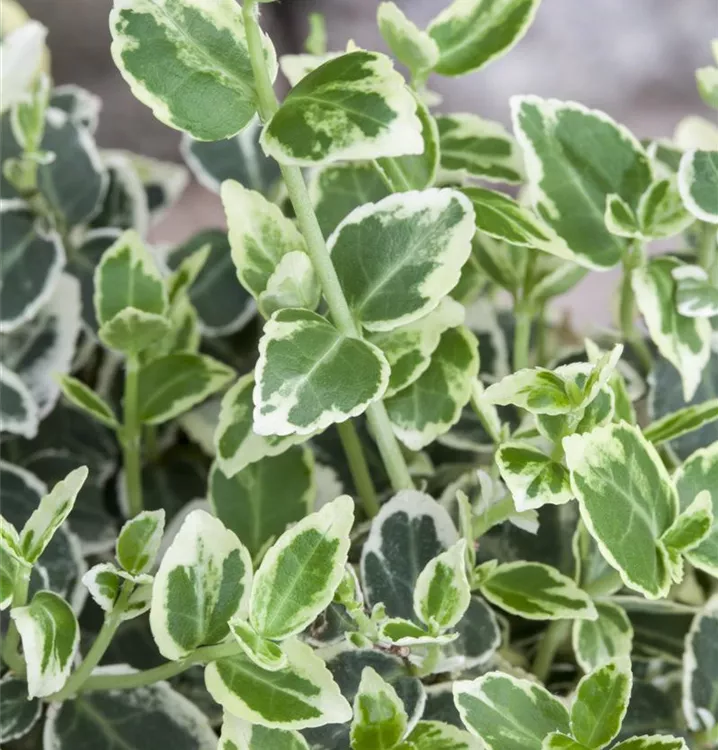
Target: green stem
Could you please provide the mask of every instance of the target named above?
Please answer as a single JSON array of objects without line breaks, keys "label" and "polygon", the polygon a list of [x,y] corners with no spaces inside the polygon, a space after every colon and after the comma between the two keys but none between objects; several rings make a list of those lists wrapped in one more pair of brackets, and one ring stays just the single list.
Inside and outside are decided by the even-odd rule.
[{"label": "green stem", "polygon": [[380,166],[384,169],[390,181],[394,192],[405,192],[411,190],[411,187],[402,171],[397,166],[393,159],[389,158],[383,160],[383,162]]},{"label": "green stem", "polygon": [[374,160],[371,162],[385,186],[390,192],[396,192],[395,187],[392,181],[389,177],[387,173],[378,160]]},{"label": "green stem", "polygon": [[653,359],[649,350],[642,337],[635,329],[635,298],[632,285],[632,278],[634,270],[631,261],[624,260],[624,271],[621,284],[619,313],[621,330],[625,341],[629,343],[639,359],[646,373],[650,372],[653,367]]},{"label": "green stem", "polygon": [[701,232],[698,249],[698,261],[700,266],[707,272],[709,279],[712,283],[716,283],[718,274],[718,250],[716,240],[716,225],[706,223],[701,225]]},{"label": "green stem", "polygon": [[[300,168],[278,163],[314,268],[318,276],[334,323],[343,334],[355,338],[361,338],[360,330],[352,315],[333,265]],[[243,12],[248,48],[256,85],[258,109],[262,120],[266,122],[277,112],[279,105],[265,63],[261,34],[256,16],[257,0],[244,0]],[[376,402],[367,408],[367,417],[374,431],[374,436],[394,489],[398,490],[413,487],[408,468],[392,430],[386,409],[382,402]]]},{"label": "green stem", "polygon": [[470,402],[472,407],[483,427],[495,445],[499,445],[501,441],[501,422],[497,420],[497,414],[493,406],[487,405],[483,401],[482,397],[484,390],[483,384],[476,378],[472,385]]},{"label": "green stem", "polygon": [[237,643],[233,641],[216,645],[199,648],[183,659],[178,661],[168,662],[152,669],[132,673],[116,675],[112,674],[89,676],[78,692],[89,692],[105,690],[130,689],[147,685],[173,677],[185,671],[196,664],[202,664],[239,654],[242,650]]},{"label": "green stem", "polygon": [[107,614],[105,621],[92,646],[77,670],[73,672],[62,689],[51,698],[55,701],[61,701],[73,697],[90,677],[93,670],[97,665],[107,650],[117,629],[122,621],[122,615],[126,608],[131,594],[135,585],[133,581],[125,580],[122,586],[118,597],[111,612]]},{"label": "green stem", "polygon": [[558,620],[551,623],[547,629],[540,642],[532,667],[532,671],[538,679],[545,683],[556,654],[558,650],[568,636],[571,628],[571,620]]},{"label": "green stem", "polygon": [[138,384],[139,364],[136,357],[132,357],[127,360],[126,367],[124,395],[124,425],[122,431],[123,460],[125,485],[127,495],[128,517],[132,518],[143,510],[140,451],[141,445],[141,427],[138,410]]},{"label": "green stem", "polygon": [[[2,659],[12,671],[23,676],[26,671],[25,659],[19,653],[20,636],[14,620],[11,619],[3,645],[2,652]],[[21,569],[19,579],[16,583],[12,602],[11,609],[23,607],[27,601],[32,567],[23,565]]]},{"label": "green stem", "polygon": [[528,367],[529,363],[529,350],[531,327],[531,314],[519,303],[516,308],[515,317],[514,343],[513,362],[515,371]]},{"label": "green stem", "polygon": [[366,515],[371,519],[379,512],[379,503],[364,452],[355,427],[350,420],[337,424],[338,431],[354,482],[357,491]]}]

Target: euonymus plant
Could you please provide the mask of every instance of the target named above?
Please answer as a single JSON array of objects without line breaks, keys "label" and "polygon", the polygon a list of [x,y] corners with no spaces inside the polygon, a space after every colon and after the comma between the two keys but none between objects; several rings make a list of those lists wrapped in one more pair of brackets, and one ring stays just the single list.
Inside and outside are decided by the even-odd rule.
[{"label": "euonymus plant", "polygon": [[[642,141],[608,115],[571,102],[523,96],[511,99],[512,131],[475,114],[441,113],[429,77],[473,73],[510,50],[539,11],[539,0],[455,0],[421,30],[391,1],[378,7],[378,27],[393,57],[356,47],[327,51],[322,18],[312,15],[305,53],[277,57],[255,0],[116,0],[109,19],[114,60],[136,97],[166,124],[183,132],[182,152],[193,175],[223,200],[229,230],[207,229],[176,247],[151,247],[147,233],[185,187],[184,168],[94,144],[100,102],[81,87],[52,85],[42,27],[3,0],[1,225],[2,456],[0,740],[5,747],[53,750],[479,750],[698,750],[718,743],[718,427],[718,127],[696,116],[683,120],[673,139]],[[621,269],[614,328],[578,332],[551,313],[550,302],[589,275]],[[718,68],[698,70],[698,88],[708,105],[718,107]],[[274,92],[279,70],[292,87],[281,103]]]}]

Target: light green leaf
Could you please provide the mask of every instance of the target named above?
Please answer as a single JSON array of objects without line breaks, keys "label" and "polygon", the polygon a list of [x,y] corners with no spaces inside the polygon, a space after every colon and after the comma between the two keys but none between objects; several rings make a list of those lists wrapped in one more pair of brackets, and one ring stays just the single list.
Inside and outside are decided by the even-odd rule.
[{"label": "light green leaf", "polygon": [[643,431],[644,437],[656,445],[669,441],[696,430],[718,419],[718,397],[699,404],[691,405],[663,417],[647,426]]},{"label": "light green leaf", "polygon": [[293,730],[287,730],[265,727],[259,724],[251,724],[225,711],[221,735],[217,750],[309,750],[309,746],[301,734]]},{"label": "light green leaf", "polygon": [[116,428],[118,424],[117,419],[111,406],[99,395],[81,381],[69,375],[60,377],[60,384],[64,397],[74,405],[90,414],[93,418],[111,428]]},{"label": "light green leaf", "polygon": [[714,728],[718,722],[718,694],[715,687],[718,682],[718,654],[716,648],[718,641],[718,609],[714,600],[708,604],[705,610],[694,619],[687,637],[683,661],[683,676],[682,680],[683,694],[683,712],[689,727],[695,731]]},{"label": "light green leaf", "polygon": [[388,645],[396,647],[406,647],[410,648],[418,646],[437,645],[447,645],[458,638],[458,633],[432,633],[414,622],[400,618],[387,618],[381,622],[378,628],[379,639]]},{"label": "light green leaf", "polygon": [[709,279],[707,272],[699,266],[691,265],[682,265],[673,270],[672,275],[676,282],[676,304],[679,314],[688,317],[712,317],[718,314],[718,288]]},{"label": "light green leaf", "polygon": [[681,196],[686,207],[697,219],[714,224],[718,223],[718,152],[712,151],[691,150],[686,152],[681,159],[678,175],[678,185]]},{"label": "light green leaf", "polygon": [[718,577],[718,442],[711,446],[697,451],[685,461],[673,477],[678,494],[681,510],[686,511],[700,493],[707,490],[711,493],[713,520],[712,528],[706,538],[697,546],[686,553],[686,558],[690,563],[714,576]]},{"label": "light green leaf", "polygon": [[28,565],[24,562],[20,548],[19,536],[14,526],[0,515],[0,611],[7,609],[12,603],[16,585],[21,575],[29,575]]},{"label": "light green leaf", "polygon": [[638,429],[625,423],[619,423],[597,428],[588,434],[565,437],[563,442],[573,490],[578,499],[582,518],[604,557],[620,574],[625,584],[652,599],[664,597],[668,591],[671,576],[667,551],[660,538],[674,522],[678,512],[677,494],[655,449],[642,435]]},{"label": "light green leaf", "polygon": [[29,698],[27,690],[27,682],[23,679],[14,676],[8,672],[0,682],[0,742],[6,743],[24,736],[29,733],[42,715],[42,703],[38,700]]},{"label": "light green leaf", "polygon": [[150,615],[152,633],[160,653],[168,659],[179,660],[201,645],[217,643],[228,635],[228,619],[236,615],[246,615],[252,576],[252,566],[249,554],[234,533],[225,528],[222,522],[201,510],[194,510],[186,518],[161,562],[155,578]]},{"label": "light green leaf", "polygon": [[633,629],[627,615],[622,608],[609,602],[596,602],[595,606],[598,613],[598,619],[593,621],[585,620],[576,620],[573,625],[572,642],[577,661],[585,672],[589,672],[600,667],[614,659],[619,659],[630,656],[633,636]]},{"label": "light green leaf", "polygon": [[265,152],[283,163],[309,166],[343,160],[361,160],[421,153],[424,147],[420,123],[416,115],[416,102],[401,76],[394,70],[390,59],[381,54],[359,50],[329,60],[303,78],[288,94],[279,110],[267,124],[260,140]]},{"label": "light green leaf", "polygon": [[627,710],[632,686],[632,676],[629,660],[619,662],[609,662],[582,678],[579,683],[571,710],[571,731],[576,740],[589,748],[603,748],[612,741],[619,732]]},{"label": "light green leaf", "polygon": [[290,447],[280,455],[260,459],[231,476],[227,476],[219,466],[215,465],[209,475],[209,498],[215,513],[228,528],[235,532],[255,560],[265,551],[268,544],[276,540],[289,525],[299,521],[312,511],[317,493],[314,472],[314,461],[312,452],[304,447]]},{"label": "light green leaf", "polygon": [[523,165],[517,142],[500,123],[485,119],[473,114],[460,113],[436,117],[440,138],[441,168],[443,175],[449,179],[462,180],[469,178],[512,184],[520,183],[523,175]]},{"label": "light green leaf", "polygon": [[135,575],[146,573],[151,569],[157,556],[164,531],[165,523],[165,513],[163,509],[151,511],[143,511],[125,523],[120,531],[116,544],[116,557],[121,566],[130,574]]},{"label": "light green leaf", "polygon": [[238,182],[228,180],[222,184],[221,194],[229,229],[229,238],[233,260],[239,281],[257,300],[267,288],[268,283],[283,257],[289,253],[305,253],[306,245],[303,237],[292,221],[284,216],[278,206],[270,202],[259,193],[245,188]]},{"label": "light green leaf", "polygon": [[118,568],[111,563],[99,563],[88,570],[81,579],[83,583],[96,603],[106,612],[112,611],[125,581],[131,581],[137,584],[129,597],[125,608],[121,615],[122,622],[138,616],[149,610],[151,604],[152,576],[142,574],[134,576]]},{"label": "light green leaf", "polygon": [[388,364],[378,348],[360,339],[344,336],[324,318],[310,311],[298,309],[288,309],[277,312],[265,326],[264,334],[259,343],[259,358],[255,373],[253,430],[261,435],[289,435],[294,433],[306,435],[322,430],[331,424],[360,414],[372,403],[381,397],[387,386],[390,373]]},{"label": "light green leaf", "polygon": [[254,664],[262,669],[269,671],[277,671],[286,667],[288,663],[286,656],[277,644],[257,634],[249,622],[238,618],[233,618],[229,623],[229,629],[245,655],[249,657]]},{"label": "light green leaf", "polygon": [[484,399],[489,403],[500,405],[514,405],[536,414],[558,415],[567,413],[577,405],[571,398],[565,381],[559,374],[543,368],[520,370],[489,386],[484,393]]},{"label": "light green leaf", "polygon": [[624,128],[602,113],[573,103],[528,96],[511,99],[515,134],[523,150],[532,204],[538,213],[566,243],[584,266],[600,270],[615,266],[622,257],[625,242],[609,233],[605,226],[604,217],[607,195],[617,194],[634,210],[641,196],[652,182],[650,161],[639,142]]},{"label": "light green leaf", "polygon": [[464,725],[482,740],[490,750],[541,750],[543,738],[551,732],[569,733],[569,714],[562,702],[540,685],[496,672],[489,673],[473,681],[456,681],[453,686],[454,702]]},{"label": "light green leaf", "polygon": [[321,288],[310,258],[305,252],[295,251],[286,254],[281,258],[272,274],[269,278],[265,290],[258,296],[258,306],[262,314],[267,318],[280,309],[289,308],[304,308],[312,311],[316,309],[321,297]]},{"label": "light green leaf", "polygon": [[280,639],[299,633],[317,617],[329,604],[343,576],[349,548],[349,539],[354,517],[354,504],[350,497],[345,495],[324,506],[321,510],[305,518],[283,534],[268,551],[255,575],[250,604],[250,621],[255,630],[265,638]]},{"label": "light green leaf", "polygon": [[407,715],[403,704],[392,685],[387,682],[371,667],[365,667],[362,673],[358,690],[354,700],[354,713],[350,734],[352,750],[391,750],[401,741],[407,729]]},{"label": "light green leaf", "polygon": [[449,549],[431,560],[424,568],[417,579],[414,591],[414,611],[423,623],[433,630],[453,628],[463,617],[470,603],[471,591],[466,572],[466,540],[461,539]]},{"label": "light green leaf", "polygon": [[263,436],[254,432],[252,418],[254,406],[252,396],[255,382],[251,373],[239,379],[226,393],[222,400],[220,415],[214,438],[217,462],[225,477],[232,477],[246,467],[264,458],[282,454],[292,446],[306,441],[310,437],[306,435],[272,436]]},{"label": "light green leaf", "polygon": [[38,407],[29,390],[20,377],[4,365],[0,370],[0,432],[6,432],[32,439],[36,435],[39,423]]},{"label": "light green leaf", "polygon": [[56,531],[63,523],[73,508],[76,498],[88,475],[88,469],[85,465],[70,472],[65,479],[55,484],[51,492],[42,497],[39,505],[33,512],[20,532],[20,548],[24,559],[31,563],[35,562],[45,549]]},{"label": "light green leaf", "polygon": [[695,499],[676,519],[673,524],[664,534],[661,540],[669,551],[674,550],[680,552],[686,552],[696,548],[707,537],[711,530],[714,522],[711,494],[708,490],[702,490]]},{"label": "light green leaf", "polygon": [[442,334],[447,330],[459,326],[464,322],[465,312],[463,306],[446,296],[433,311],[414,322],[389,331],[370,334],[368,340],[381,349],[391,368],[389,384],[384,397],[388,398],[415,382],[431,365],[431,356],[440,344]]},{"label": "light green leaf", "polygon": [[614,746],[613,750],[688,750],[688,747],[683,739],[667,735],[655,735],[635,737],[621,742]]},{"label": "light green leaf", "polygon": [[228,384],[234,375],[234,370],[218,361],[206,356],[181,352],[157,358],[142,366],[139,372],[138,397],[140,419],[147,424],[161,424],[185,412]]},{"label": "light green leaf", "polygon": [[502,478],[512,495],[517,510],[522,511],[540,507],[545,504],[562,505],[573,498],[568,471],[562,465],[529,444],[518,442],[509,442],[501,445],[496,454],[495,460]]},{"label": "light green leaf", "polygon": [[667,255],[650,261],[645,265],[635,270],[632,276],[632,283],[637,305],[644,318],[651,337],[661,354],[672,363],[681,374],[685,399],[690,401],[700,383],[702,371],[710,357],[711,324],[706,318],[686,318],[677,311],[675,297],[676,283],[673,277],[674,270],[681,266],[680,261]]},{"label": "light green leaf", "polygon": [[540,0],[456,0],[440,13],[429,25],[428,32],[437,44],[440,52],[439,62],[433,67],[437,73],[447,76],[459,76],[479,69],[509,51],[525,34],[537,11]]},{"label": "light green leaf", "polygon": [[372,331],[386,331],[413,322],[435,308],[439,302],[458,282],[461,270],[471,251],[474,217],[470,203],[462,194],[450,189],[431,189],[393,195],[376,203],[360,207],[345,218],[328,240],[329,250],[350,307],[363,326]]},{"label": "light green leaf", "polygon": [[171,323],[163,316],[129,308],[121,311],[108,322],[101,326],[98,333],[100,340],[108,347],[122,352],[136,355],[140,352],[160,343],[173,333]]},{"label": "light green leaf", "polygon": [[619,237],[628,238],[643,238],[638,219],[631,206],[617,194],[613,193],[607,196],[604,218],[606,227],[610,233]]},{"label": "light green leaf", "polygon": [[501,564],[488,574],[480,586],[482,594],[492,603],[511,613],[528,619],[539,620],[584,619],[593,620],[597,619],[597,612],[589,596],[578,587],[572,580],[560,573],[553,567],[539,563],[517,561],[511,563]]},{"label": "light green leaf", "polygon": [[288,662],[286,668],[271,672],[263,670],[243,655],[218,660],[208,665],[205,672],[206,686],[212,697],[230,713],[248,722],[261,724],[268,728],[299,729],[349,721],[352,715],[351,707],[341,693],[324,663],[309,646],[292,637],[280,644]]},{"label": "light green leaf", "polygon": [[[152,109],[157,118],[171,127],[188,132],[197,140],[214,141],[233,136],[248,124],[255,114],[256,94],[241,8],[231,0],[219,0],[210,4],[197,0],[116,0],[110,18],[110,26],[113,38],[112,54],[116,64],[137,98]],[[265,61],[271,81],[276,75],[276,56],[270,40],[262,34]]]},{"label": "light green leaf", "polygon": [[76,617],[69,604],[58,595],[49,591],[38,591],[28,606],[13,609],[10,614],[21,637],[27,668],[28,698],[48,696],[61,689],[69,676],[79,645],[79,628]]},{"label": "light green leaf", "polygon": [[579,743],[569,736],[558,732],[553,732],[545,737],[541,747],[544,750],[589,750],[585,746]]},{"label": "light green leaf", "polygon": [[478,743],[472,736],[452,725],[439,721],[432,721],[422,720],[417,723],[407,738],[410,747],[416,750],[478,750]]},{"label": "light green leaf", "polygon": [[638,203],[638,218],[642,235],[647,238],[665,238],[681,233],[696,220],[684,206],[675,180],[672,175],[670,179],[656,180],[645,192]]},{"label": "light green leaf", "polygon": [[397,60],[407,66],[414,76],[430,71],[439,60],[439,49],[435,41],[425,32],[421,30],[412,22],[406,16],[394,2],[382,2],[378,7],[377,20],[380,33],[394,56]]}]

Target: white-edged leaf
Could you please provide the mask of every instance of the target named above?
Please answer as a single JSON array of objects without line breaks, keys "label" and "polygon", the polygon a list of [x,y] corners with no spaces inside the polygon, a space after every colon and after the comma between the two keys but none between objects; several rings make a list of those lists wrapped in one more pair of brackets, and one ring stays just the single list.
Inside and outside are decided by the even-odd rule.
[{"label": "white-edged leaf", "polygon": [[377,630],[379,638],[384,644],[399,648],[404,647],[410,648],[433,645],[444,646],[449,644],[458,638],[458,633],[454,632],[444,633],[431,632],[423,626],[402,618],[387,618],[381,622]]},{"label": "white-edged leaf", "polygon": [[466,732],[459,729],[455,726],[441,721],[423,720],[418,722],[409,734],[407,740],[415,750],[434,750],[440,748],[444,750],[478,750],[477,740]]},{"label": "white-edged leaf", "polygon": [[380,350],[368,342],[342,334],[324,318],[310,311],[299,309],[286,309],[275,313],[265,326],[263,336],[259,343],[259,359],[255,371],[253,430],[261,435],[310,434],[321,430],[333,423],[358,415],[383,395],[389,380],[389,366]]},{"label": "white-edged leaf", "polygon": [[26,385],[16,373],[2,365],[0,369],[0,432],[7,432],[27,438],[32,438],[36,435],[39,423],[38,407]]},{"label": "white-edged leaf", "polygon": [[661,540],[669,551],[687,552],[699,546],[706,538],[711,531],[714,522],[711,492],[708,490],[704,490],[699,493],[691,504],[679,514],[670,528],[664,533]]},{"label": "white-edged leaf", "polygon": [[668,735],[647,735],[631,738],[613,746],[613,750],[688,750],[688,746],[684,739]]},{"label": "white-edged leaf", "polygon": [[713,422],[718,419],[718,397],[695,405],[691,405],[672,413],[666,415],[647,426],[643,431],[644,436],[651,442],[656,445],[678,438]]},{"label": "white-edged leaf", "polygon": [[714,224],[718,223],[718,153],[714,151],[690,150],[683,155],[678,174],[678,185],[681,196],[685,205],[694,216],[702,221]]},{"label": "white-edged leaf", "polygon": [[266,289],[258,296],[258,306],[261,313],[266,317],[270,317],[276,311],[286,308],[304,308],[312,311],[316,309],[321,297],[321,287],[310,258],[304,251],[294,251],[286,254],[279,260],[274,271],[267,281]]},{"label": "white-edged leaf", "polygon": [[[288,54],[282,55],[279,59],[279,66],[281,71],[292,87],[296,86],[300,81],[323,64],[340,56],[343,52],[325,52],[318,54],[308,53]],[[347,44],[347,50],[350,51],[351,44]]]},{"label": "white-edged leaf", "polygon": [[632,649],[633,631],[630,620],[622,608],[610,602],[596,602],[595,606],[599,618],[595,620],[574,620],[572,635],[572,642],[577,661],[585,672],[589,672],[602,666],[612,660],[629,657]]},{"label": "white-edged leaf", "polygon": [[624,238],[644,238],[641,232],[641,227],[639,226],[638,219],[631,206],[622,199],[620,195],[613,193],[607,196],[606,201],[606,205],[604,218],[606,227],[611,234]]},{"label": "white-edged leaf", "polygon": [[698,265],[683,265],[675,268],[672,273],[676,283],[676,291],[675,295],[677,309],[680,314],[687,317],[712,317],[718,314],[718,287],[712,284],[706,271]]},{"label": "white-edged leaf", "polygon": [[686,639],[683,660],[683,675],[682,680],[683,694],[682,707],[688,725],[693,731],[712,730],[718,723],[718,698],[715,687],[718,681],[718,654],[716,648],[718,641],[718,609],[714,600],[708,604],[705,610],[694,619]]},{"label": "white-edged leaf", "polygon": [[430,71],[439,59],[439,48],[435,41],[425,32],[412,23],[394,2],[382,2],[379,6],[377,12],[377,19],[379,30],[385,42],[396,59],[408,67],[414,76],[426,71]]},{"label": "white-edged leaf", "polygon": [[137,354],[153,346],[160,346],[166,342],[173,332],[171,322],[162,315],[145,312],[131,308],[126,308],[115,315],[111,320],[100,327],[98,334],[101,341],[110,348],[123,353]]},{"label": "white-edged leaf", "polygon": [[0,681],[0,742],[6,743],[24,736],[29,733],[42,715],[42,703],[36,699],[30,699],[28,695],[28,685],[25,679],[14,676],[8,672]]},{"label": "white-edged leaf", "polygon": [[222,522],[202,510],[195,510],[188,515],[163,558],[155,577],[150,614],[150,623],[153,636],[162,655],[169,659],[181,659],[200,645],[217,643],[228,635],[228,620],[233,616],[245,614],[248,605],[252,574],[251,557],[234,533],[225,528]]},{"label": "white-edged leaf", "polygon": [[354,518],[354,502],[345,495],[324,506],[321,510],[308,516],[284,533],[268,551],[255,575],[250,603],[250,621],[257,633],[266,638],[281,639],[299,633],[317,617],[329,604],[343,576],[349,548],[349,538]]},{"label": "white-edged leaf", "polygon": [[505,377],[498,382],[491,385],[484,391],[483,397],[488,403],[500,405],[514,405],[536,414],[557,415],[564,414],[570,411],[574,406],[565,381],[558,373],[542,368],[519,370]]},{"label": "white-edged leaf", "polygon": [[[37,21],[27,19],[25,23],[21,23],[11,31],[9,25],[3,36],[3,42],[1,47],[0,66],[2,70],[0,81],[3,91],[3,99],[0,111],[4,112],[9,109],[23,98],[42,64],[46,48],[45,41],[48,29],[44,25]],[[9,5],[6,11],[10,16]]]},{"label": "white-edged leaf", "polygon": [[129,581],[136,585],[127,599],[125,607],[120,616],[122,621],[133,619],[149,610],[151,603],[152,577],[144,574],[134,576],[118,568],[111,563],[97,563],[84,574],[82,581],[95,602],[106,612],[112,612],[125,582]]},{"label": "white-edged leaf", "polygon": [[329,60],[305,76],[288,94],[279,110],[266,125],[260,141],[266,153],[283,163],[311,166],[341,160],[362,160],[422,153],[424,147],[420,122],[416,115],[416,102],[400,74],[394,70],[390,59],[378,53],[357,50]]},{"label": "white-edged leaf", "polygon": [[102,106],[102,100],[95,94],[75,84],[64,84],[53,88],[50,97],[50,106],[66,112],[75,123],[82,126],[94,134],[98,126],[100,113]]},{"label": "white-edged leaf", "polygon": [[28,606],[12,609],[11,616],[20,635],[26,662],[29,698],[47,696],[61,689],[69,676],[79,645],[80,634],[77,619],[69,604],[55,593],[48,591],[38,591]]},{"label": "white-edged leaf", "polygon": [[165,525],[165,509],[142,511],[124,524],[118,536],[115,549],[117,559],[121,566],[129,573],[133,575],[147,573],[153,566],[158,553]]},{"label": "white-edged leaf", "polygon": [[222,730],[217,750],[280,750],[309,750],[309,746],[303,736],[298,731],[264,727],[259,724],[253,724],[237,717],[225,711],[222,726]]},{"label": "white-edged leaf", "polygon": [[408,718],[403,704],[392,685],[387,682],[372,667],[365,667],[362,673],[358,690],[354,699],[353,716],[350,734],[352,750],[390,750],[398,744],[406,733]]},{"label": "white-edged leaf", "polygon": [[115,428],[119,425],[116,416],[112,408],[103,398],[81,381],[69,375],[60,377],[60,384],[64,397],[74,405],[90,414],[93,418],[111,428]]},{"label": "white-edged leaf", "polygon": [[254,664],[262,669],[269,671],[277,671],[286,667],[288,663],[286,656],[281,650],[278,644],[259,635],[247,620],[234,617],[229,623],[230,632],[240,646],[245,655],[249,657]]},{"label": "white-edged leaf", "polygon": [[30,574],[29,566],[23,559],[20,547],[19,534],[12,524],[0,515],[0,611],[6,609],[11,605],[14,595],[16,586],[21,576]]}]

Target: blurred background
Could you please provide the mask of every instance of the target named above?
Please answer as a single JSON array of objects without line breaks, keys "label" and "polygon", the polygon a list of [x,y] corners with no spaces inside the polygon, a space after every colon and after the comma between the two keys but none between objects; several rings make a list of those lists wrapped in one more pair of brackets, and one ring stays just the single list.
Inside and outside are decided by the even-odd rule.
[{"label": "blurred background", "polygon": [[[443,96],[443,112],[470,111],[505,122],[509,120],[508,100],[511,95],[526,93],[576,100],[607,112],[642,137],[671,135],[677,122],[688,113],[715,118],[696,94],[694,69],[711,63],[710,40],[718,35],[718,0],[544,0],[525,38],[508,54],[477,73],[457,79],[433,77],[428,85]],[[102,147],[122,148],[179,162],[179,135],[156,121],[149,110],[135,100],[111,61],[108,17],[113,0],[20,0],[32,17],[48,25],[55,83],[78,83],[104,99],[98,138]],[[279,54],[300,51],[307,33],[306,17],[313,10],[326,14],[330,49],[342,49],[351,38],[361,47],[386,51],[374,21],[379,0],[280,0],[263,7],[263,24],[272,36]],[[188,189],[176,211],[159,227],[156,240],[176,242],[200,227],[223,224],[223,216],[216,197],[194,184]],[[596,314],[608,321],[607,294],[616,282],[611,274],[594,274],[571,295],[573,300],[581,299],[577,317],[589,320]],[[407,15],[423,28],[450,0],[395,0]]]}]

